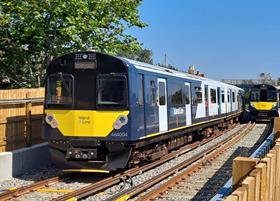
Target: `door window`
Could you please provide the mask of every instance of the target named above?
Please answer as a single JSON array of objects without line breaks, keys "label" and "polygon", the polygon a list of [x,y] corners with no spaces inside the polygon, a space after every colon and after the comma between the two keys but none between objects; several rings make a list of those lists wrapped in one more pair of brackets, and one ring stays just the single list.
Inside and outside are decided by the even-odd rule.
[{"label": "door window", "polygon": [[166,98],[165,87],[165,83],[163,82],[159,82],[159,105],[166,105]]}]

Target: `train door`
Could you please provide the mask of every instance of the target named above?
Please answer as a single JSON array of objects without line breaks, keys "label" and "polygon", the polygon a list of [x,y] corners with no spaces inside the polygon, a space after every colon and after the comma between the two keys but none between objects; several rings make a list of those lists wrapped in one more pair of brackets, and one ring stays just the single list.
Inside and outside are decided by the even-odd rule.
[{"label": "train door", "polygon": [[166,84],[166,80],[161,78],[158,78],[158,100],[159,116],[159,130],[160,132],[167,131],[168,127],[167,111],[167,107]]},{"label": "train door", "polygon": [[232,91],[232,111],[236,111],[237,109],[237,108],[236,105],[237,107],[236,101],[237,103],[236,99],[236,95],[235,91]]},{"label": "train door", "polygon": [[212,116],[217,115],[218,113],[217,95],[217,89],[215,88],[211,88],[210,86],[210,96],[209,111],[209,115]]},{"label": "train door", "polygon": [[136,122],[138,126],[137,130],[138,130],[140,136],[144,136],[145,134],[145,108],[144,84],[144,75],[142,74],[138,74],[137,79],[138,91],[137,96],[136,109],[137,115]]},{"label": "train door", "polygon": [[221,94],[221,114],[225,114],[227,109],[226,106],[225,90],[224,87],[223,89],[222,87]]},{"label": "train door", "polygon": [[230,106],[229,111],[232,112],[232,91],[230,88],[229,93],[229,104]]},{"label": "train door", "polygon": [[227,113],[228,113],[232,112],[230,110],[231,106],[230,99],[230,91],[228,88],[227,93]]},{"label": "train door", "polygon": [[205,101],[205,105],[206,117],[210,116],[209,115],[209,89],[208,85],[205,85],[205,91],[204,89],[205,97],[204,95]]},{"label": "train door", "polygon": [[191,111],[191,102],[190,87],[190,83],[185,82],[185,90],[186,92],[185,97],[185,101],[186,117],[186,125],[189,126],[192,124],[191,116],[192,118]]},{"label": "train door", "polygon": [[217,96],[218,110],[218,115],[221,115],[221,89],[219,86],[217,89]]}]

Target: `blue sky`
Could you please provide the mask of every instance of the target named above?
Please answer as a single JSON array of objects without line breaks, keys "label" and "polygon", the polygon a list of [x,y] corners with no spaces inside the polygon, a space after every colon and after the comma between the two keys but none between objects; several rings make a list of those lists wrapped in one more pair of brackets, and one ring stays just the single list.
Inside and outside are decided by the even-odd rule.
[{"label": "blue sky", "polygon": [[144,0],[140,9],[141,20],[147,23],[149,26],[143,29],[134,28],[128,32],[137,37],[144,47],[152,50],[154,55],[154,62],[159,62],[163,63],[165,53],[167,54],[168,62],[181,69],[185,69],[190,65],[195,65],[198,70],[205,73],[207,77],[218,79],[249,79],[255,79],[262,72],[271,73],[274,78],[280,77],[280,1],[274,0],[265,1],[263,0]]}]

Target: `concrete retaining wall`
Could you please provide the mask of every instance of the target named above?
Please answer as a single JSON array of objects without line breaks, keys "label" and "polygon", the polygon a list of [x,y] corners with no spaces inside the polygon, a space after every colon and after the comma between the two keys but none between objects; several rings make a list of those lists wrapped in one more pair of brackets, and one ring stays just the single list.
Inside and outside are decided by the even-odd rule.
[{"label": "concrete retaining wall", "polygon": [[0,153],[0,180],[4,180],[21,175],[22,174],[29,170],[36,169],[43,166],[47,165],[51,161],[48,143],[40,143],[42,144],[35,145],[31,147],[19,149],[11,152],[6,152]]}]

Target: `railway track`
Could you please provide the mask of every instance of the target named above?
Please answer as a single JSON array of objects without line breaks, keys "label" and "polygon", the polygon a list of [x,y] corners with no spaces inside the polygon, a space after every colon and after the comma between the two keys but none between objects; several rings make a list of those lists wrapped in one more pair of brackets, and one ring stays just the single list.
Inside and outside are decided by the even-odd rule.
[{"label": "railway track", "polygon": [[188,160],[183,162],[153,178],[150,179],[140,185],[131,188],[107,199],[107,201],[116,200],[126,200],[132,198],[137,201],[150,200],[201,200],[210,200],[224,183],[230,178],[231,174],[232,161],[237,155],[247,156],[254,151],[263,140],[270,129],[270,125],[258,125],[252,124],[230,136],[206,151],[206,152],[197,154]]},{"label": "railway track", "polygon": [[[48,196],[50,200],[63,200],[74,199],[76,200],[84,198],[97,193],[101,191],[104,191],[109,188],[120,183],[133,185],[132,178],[142,174],[163,164],[171,160],[180,156],[196,150],[197,147],[201,147],[206,146],[209,142],[214,141],[220,137],[223,136],[224,132],[219,132],[211,137],[195,143],[187,145],[176,151],[174,151],[164,157],[160,160],[156,161],[140,167],[136,167],[114,175],[111,175],[104,179],[102,179],[92,182],[85,183],[76,188],[68,189],[65,187],[62,189],[56,189],[52,191],[53,186],[65,181],[65,180],[69,179],[69,175],[67,174],[60,177],[55,177],[38,182],[31,185],[20,188],[0,194],[0,200],[10,200],[16,198],[16,200],[32,200],[32,196],[27,195],[35,192],[44,193],[55,193],[55,195]],[[249,129],[248,125],[242,128],[240,132],[244,132],[244,130]],[[123,188],[115,190],[120,192]],[[68,183],[72,183],[70,179]],[[111,194],[107,195],[107,199]]]}]

